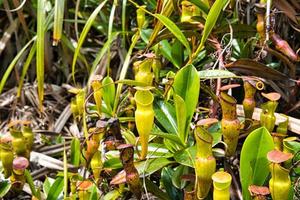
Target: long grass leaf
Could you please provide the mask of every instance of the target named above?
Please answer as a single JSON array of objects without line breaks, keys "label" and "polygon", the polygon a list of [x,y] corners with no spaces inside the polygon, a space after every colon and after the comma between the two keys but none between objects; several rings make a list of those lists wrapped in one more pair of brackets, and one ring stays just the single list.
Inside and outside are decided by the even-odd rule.
[{"label": "long grass leaf", "polygon": [[24,53],[30,45],[32,42],[36,40],[36,37],[33,37],[19,52],[12,61],[5,72],[2,78],[1,77],[0,88],[0,93],[2,92],[6,82],[10,75],[14,67],[20,58]]},{"label": "long grass leaf", "polygon": [[191,56],[191,51],[190,46],[188,41],[185,37],[184,35],[174,22],[173,22],[167,17],[163,15],[159,14],[155,14],[155,17],[168,28],[180,42],[185,46],[187,50],[189,55]]},{"label": "long grass leaf", "polygon": [[54,20],[53,41],[53,45],[56,46],[60,40],[61,38],[63,25],[64,11],[65,0],[55,0],[55,7]]},{"label": "long grass leaf", "polygon": [[46,1],[44,0],[38,0],[37,7],[37,46],[36,65],[36,73],[37,77],[38,93],[39,105],[39,109],[42,110],[42,104],[44,96],[44,63],[45,35],[45,30],[44,26],[46,15],[46,10],[45,12],[46,5]]},{"label": "long grass leaf", "polygon": [[[132,42],[125,58],[124,64],[123,64],[120,75],[119,80],[121,80],[125,79],[127,71],[128,71],[129,63],[130,65],[130,60],[133,49],[137,43],[140,37],[139,31],[137,31],[133,37]],[[117,87],[116,95],[114,103],[113,113],[115,113],[118,105],[119,99],[121,92],[123,84],[119,83]]]},{"label": "long grass leaf", "polygon": [[[215,25],[220,14],[222,9],[226,6],[227,6],[228,0],[216,0],[212,6],[209,12],[204,26],[203,33],[200,44],[197,49],[193,56],[194,59],[197,56],[204,46],[205,43],[207,39]],[[192,61],[191,59],[190,62]]]},{"label": "long grass leaf", "polygon": [[75,67],[77,58],[80,51],[80,49],[94,21],[96,17],[103,7],[107,1],[108,0],[105,0],[95,9],[87,21],[80,36],[77,47],[76,47],[73,59],[72,68],[72,75],[74,82],[75,80]]},{"label": "long grass leaf", "polygon": [[36,41],[32,46],[30,51],[24,64],[22,70],[21,76],[19,82],[19,84],[18,88],[17,97],[20,97],[22,88],[23,86],[24,80],[27,73],[28,69],[30,65],[34,55],[35,55],[36,51]]},{"label": "long grass leaf", "polygon": [[126,42],[126,12],[127,0],[123,0],[122,3],[122,38],[123,36],[122,43],[122,47],[125,48]]},{"label": "long grass leaf", "polygon": [[104,44],[101,50],[100,50],[96,56],[96,57],[92,65],[91,72],[90,74],[93,74],[94,71],[102,58],[108,50],[110,47],[111,42],[115,40],[119,34],[119,32],[113,32],[111,36],[111,41],[107,40]]},{"label": "long grass leaf", "polygon": [[[112,42],[112,33],[114,18],[116,8],[117,4],[116,0],[114,0],[111,10],[109,19],[108,30],[108,43],[111,44]],[[108,48],[107,55],[107,75],[109,75],[111,55],[110,57],[110,48]]]}]

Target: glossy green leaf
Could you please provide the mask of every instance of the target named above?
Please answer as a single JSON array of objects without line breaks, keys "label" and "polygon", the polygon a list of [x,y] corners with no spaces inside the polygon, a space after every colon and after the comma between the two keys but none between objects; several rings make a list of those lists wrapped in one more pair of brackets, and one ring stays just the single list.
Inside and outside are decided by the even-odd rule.
[{"label": "glossy green leaf", "polygon": [[174,172],[172,178],[172,182],[175,187],[179,189],[184,189],[187,184],[187,181],[182,179],[183,174],[184,175],[187,175],[189,172],[189,167],[182,165],[177,166],[179,167],[174,168]]},{"label": "glossy green leaf", "polygon": [[184,101],[180,95],[174,94],[173,98],[174,98],[176,113],[177,122],[178,130],[178,135],[182,142],[185,143],[185,140],[186,142],[188,132],[186,130],[187,115],[186,110],[186,105]]},{"label": "glossy green leaf", "polygon": [[60,195],[62,194],[64,183],[64,178],[62,177],[57,177],[53,184],[52,185],[50,189],[46,200],[57,200]]},{"label": "glossy green leaf", "polygon": [[[186,133],[188,133],[189,129],[189,125],[191,121],[195,111],[198,101],[199,94],[200,90],[200,78],[198,73],[196,69],[193,65],[188,65],[179,70],[179,71],[176,75],[174,81],[173,87],[176,94],[178,95],[184,100],[186,109],[186,119],[184,119],[186,124],[185,129]],[[186,137],[185,140],[187,139]]]},{"label": "glossy green leaf", "polygon": [[90,192],[91,192],[89,200],[98,200],[99,199],[98,194],[97,188],[95,184],[93,184],[92,189],[91,187]]},{"label": "glossy green leaf", "polygon": [[48,195],[48,194],[52,185],[53,184],[55,180],[49,177],[46,177],[46,178],[43,184],[43,192],[47,197]]},{"label": "glossy green leaf", "polygon": [[243,192],[243,196],[245,200],[251,200],[250,194],[248,190],[249,185],[253,184],[260,186],[264,184],[269,174],[269,163],[267,159],[267,153],[274,149],[274,145],[273,140],[270,134],[266,128],[262,127],[255,130],[249,134],[244,143],[241,151],[240,166],[240,175]]},{"label": "glossy green leaf", "polygon": [[75,80],[75,67],[77,58],[84,41],[86,37],[98,14],[106,3],[108,1],[106,0],[105,0],[100,4],[98,6],[93,12],[90,16],[85,25],[78,41],[78,44],[75,50],[75,51],[72,64],[72,75],[74,82]]},{"label": "glossy green leaf", "polygon": [[227,5],[228,1],[229,0],[216,0],[209,11],[208,15],[207,16],[203,31],[202,33],[203,33],[200,44],[195,52],[193,57],[196,57],[200,52],[204,46],[205,43],[207,39],[215,25],[220,14],[223,8]]},{"label": "glossy green leaf", "polygon": [[158,121],[168,133],[174,133],[174,134],[178,132],[176,120],[176,112],[174,106],[169,103],[162,100],[158,100],[154,101],[154,107],[155,117]]},{"label": "glossy green leaf", "polygon": [[107,77],[104,78],[102,82],[103,90],[103,99],[106,105],[108,110],[111,112],[112,112],[112,110],[115,98],[115,87],[114,82],[112,78],[107,76]]},{"label": "glossy green leaf", "polygon": [[172,47],[167,40],[162,40],[159,44],[159,52],[168,60],[177,68],[179,69],[180,67],[180,62],[179,64],[178,59],[174,58],[171,53],[172,51]]},{"label": "glossy green leaf", "polygon": [[185,46],[187,50],[189,55],[191,55],[192,52],[191,51],[189,43],[187,39],[181,31],[173,21],[172,21],[167,17],[163,15],[159,14],[155,14],[154,16],[169,29],[180,42]]},{"label": "glossy green leaf", "polygon": [[6,180],[1,180],[0,183],[0,198],[2,198],[6,195],[9,190],[10,190],[11,186],[10,182]]},{"label": "glossy green leaf", "polygon": [[161,180],[164,187],[166,191],[169,196],[170,199],[176,199],[178,200],[183,199],[183,195],[181,191],[175,187],[174,187],[172,182],[172,178],[174,174],[174,172],[171,167],[167,167],[163,169],[161,173]]},{"label": "glossy green leaf", "polygon": [[181,164],[185,166],[188,166],[194,168],[194,160],[196,156],[196,150],[197,152],[196,146],[192,146],[190,147],[177,152],[174,154],[174,158],[176,162]]},{"label": "glossy green leaf", "polygon": [[71,164],[73,164],[75,166],[79,166],[80,162],[81,150],[80,144],[80,140],[78,138],[74,137],[72,140],[71,145],[71,154],[70,156],[71,160]]},{"label": "glossy green leaf", "polygon": [[201,79],[209,79],[226,78],[233,78],[238,77],[235,74],[227,70],[201,70],[203,71],[199,71],[199,75]]}]

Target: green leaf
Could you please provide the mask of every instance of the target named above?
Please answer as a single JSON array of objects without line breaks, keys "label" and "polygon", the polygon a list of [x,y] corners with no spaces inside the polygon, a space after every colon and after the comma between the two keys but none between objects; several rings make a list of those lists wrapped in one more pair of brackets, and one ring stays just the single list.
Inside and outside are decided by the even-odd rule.
[{"label": "green leaf", "polygon": [[[186,116],[185,123],[185,132],[188,133],[189,129],[189,125],[191,121],[197,105],[198,101],[199,94],[200,88],[200,78],[198,73],[196,69],[193,65],[188,65],[179,70],[179,71],[176,75],[174,81],[173,87],[176,94],[178,95],[184,100],[186,109]],[[186,136],[185,141],[187,138]]]},{"label": "green leaf", "polygon": [[180,95],[174,94],[173,98],[174,98],[176,113],[177,123],[178,129],[178,133],[177,133],[183,144],[186,141],[188,132],[186,132],[186,105],[184,101],[181,97]]},{"label": "green leaf", "polygon": [[92,188],[90,190],[91,194],[89,200],[98,200],[99,198],[98,197],[98,193],[97,188],[95,184],[93,184]]},{"label": "green leaf", "polygon": [[240,168],[240,175],[243,192],[243,196],[245,200],[251,200],[250,194],[248,190],[248,185],[254,184],[259,186],[263,185],[267,178],[269,174],[269,163],[267,159],[267,153],[274,149],[274,145],[273,140],[270,134],[266,128],[262,127],[255,130],[249,134],[244,143],[241,151]]},{"label": "green leaf", "polygon": [[34,195],[36,198],[37,196],[37,194],[34,183],[33,184],[33,179],[29,171],[26,169],[25,172],[26,181],[28,184],[31,190],[33,196]]},{"label": "green leaf", "polygon": [[178,131],[176,120],[176,114],[174,106],[169,103],[162,100],[157,100],[155,101],[154,102],[154,107],[155,117],[158,121],[168,133],[177,133]]},{"label": "green leaf", "polygon": [[10,190],[11,186],[10,182],[6,180],[1,180],[0,183],[0,198],[2,198],[6,195],[9,190]]},{"label": "green leaf", "polygon": [[14,58],[8,67],[3,76],[1,79],[0,86],[0,92],[1,94],[4,88],[4,86],[12,71],[14,67],[18,61],[32,42],[36,40],[36,37],[33,37],[18,53]]},{"label": "green leaf", "polygon": [[138,171],[140,175],[145,176],[146,176],[150,175],[159,170],[165,166],[169,165],[170,164],[175,162],[173,161],[171,161],[165,158],[162,157],[160,158],[149,159],[145,161],[142,161],[135,163],[135,166]]},{"label": "green leaf", "polygon": [[49,191],[47,198],[47,200],[57,200],[60,195],[61,194],[62,194],[64,183],[64,178],[62,177],[57,177],[53,184],[52,185]]},{"label": "green leaf", "polygon": [[93,74],[94,71],[102,58],[108,50],[109,49],[112,42],[116,39],[119,34],[119,32],[113,32],[111,36],[111,39],[106,41],[103,46],[101,50],[101,51],[98,52],[94,61],[92,65],[92,66],[90,74]]},{"label": "green leaf", "polygon": [[75,67],[77,58],[79,54],[80,50],[87,35],[90,29],[98,14],[106,3],[107,1],[108,0],[104,0],[93,12],[90,16],[85,25],[83,29],[81,35],[80,33],[80,38],[79,38],[77,47],[76,47],[73,59],[72,66],[72,75],[74,82],[75,80]]},{"label": "green leaf", "polygon": [[185,46],[187,50],[189,55],[191,56],[191,51],[190,46],[188,41],[184,35],[174,22],[173,22],[167,17],[163,15],[159,14],[155,14],[154,16],[169,29],[179,41]]},{"label": "green leaf", "polygon": [[64,12],[65,0],[55,0],[55,5],[54,22],[53,29],[54,27],[53,34],[53,45],[57,45],[59,41],[61,38],[63,26]]},{"label": "green leaf", "polygon": [[45,33],[45,27],[44,29],[46,14],[46,9],[45,11],[46,5],[46,0],[38,0],[37,7],[37,43],[36,62],[36,69],[37,79],[38,91],[39,107],[41,111],[42,109],[42,104],[44,96],[44,59]]},{"label": "green leaf", "polygon": [[80,140],[78,138],[74,137],[72,140],[71,145],[71,157],[70,155],[71,160],[71,164],[73,164],[75,166],[79,166],[80,162],[81,150],[80,144]]},{"label": "green leaf", "polygon": [[197,6],[200,10],[206,14],[208,14],[209,10],[208,6],[204,3],[202,1],[196,0],[190,0],[190,2]]},{"label": "green leaf", "polygon": [[112,112],[112,110],[115,98],[115,87],[113,79],[110,77],[108,76],[104,78],[102,82],[103,90],[103,99],[106,105],[108,110],[111,112]]},{"label": "green leaf", "polygon": [[47,177],[46,178],[43,184],[43,191],[46,196],[48,196],[48,194],[52,185],[53,184],[55,180],[51,178]]},{"label": "green leaf", "polygon": [[28,69],[30,65],[34,55],[35,55],[36,51],[36,41],[32,46],[28,56],[27,57],[27,58],[23,66],[21,76],[19,81],[19,85],[17,95],[17,97],[20,97],[21,95],[21,93],[25,77],[27,73]]},{"label": "green leaf", "polygon": [[226,78],[233,78],[238,77],[235,74],[227,70],[201,70],[203,71],[199,71],[199,75],[201,79],[209,79]]},{"label": "green leaf", "polygon": [[216,0],[212,6],[207,16],[203,31],[202,33],[203,33],[200,44],[195,52],[193,57],[196,57],[202,49],[203,48],[206,41],[211,32],[215,25],[220,14],[222,9],[226,6],[227,6],[228,0]]},{"label": "green leaf", "polygon": [[[130,62],[131,55],[133,50],[139,39],[140,38],[139,31],[137,31],[133,37],[132,40],[132,42],[126,55],[121,71],[120,75],[119,80],[121,80],[125,79],[128,69]],[[117,109],[119,101],[119,98],[121,94],[123,84],[118,84],[116,92],[116,95],[114,100],[113,111],[115,113]]]},{"label": "green leaf", "polygon": [[194,160],[196,156],[196,150],[197,152],[196,146],[191,146],[191,147],[184,149],[175,153],[174,156],[175,161],[185,166],[188,166],[194,168]]},{"label": "green leaf", "polygon": [[174,187],[172,182],[172,178],[174,174],[174,172],[171,167],[167,167],[163,169],[161,173],[161,180],[163,185],[166,190],[167,194],[168,194],[170,199],[174,199],[178,200],[183,199],[183,197],[182,192],[175,187]]},{"label": "green leaf", "polygon": [[172,56],[172,47],[167,40],[162,40],[159,44],[159,49],[158,49],[161,54],[172,63],[175,67],[179,69],[180,68],[180,64],[176,58]]}]

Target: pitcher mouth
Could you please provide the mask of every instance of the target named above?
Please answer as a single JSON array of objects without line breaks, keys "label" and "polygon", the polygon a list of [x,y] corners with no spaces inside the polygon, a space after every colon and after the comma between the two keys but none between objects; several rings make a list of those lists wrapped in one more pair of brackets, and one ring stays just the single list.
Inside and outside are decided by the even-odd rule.
[{"label": "pitcher mouth", "polygon": [[226,102],[227,103],[231,104],[235,104],[238,102],[235,100],[236,99],[224,92],[221,92],[220,94],[220,98]]},{"label": "pitcher mouth", "polygon": [[143,106],[146,106],[151,105],[154,99],[153,95],[150,91],[144,90],[139,90],[135,93],[135,97],[134,97],[137,103]]}]

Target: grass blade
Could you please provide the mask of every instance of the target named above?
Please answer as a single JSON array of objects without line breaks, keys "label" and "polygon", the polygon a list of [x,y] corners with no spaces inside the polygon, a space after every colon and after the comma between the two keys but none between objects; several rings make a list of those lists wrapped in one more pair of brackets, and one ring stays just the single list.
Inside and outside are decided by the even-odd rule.
[{"label": "grass blade", "polygon": [[56,46],[57,46],[59,41],[60,41],[62,33],[63,24],[64,10],[65,0],[55,0],[55,7],[54,20],[53,41],[53,45]]},{"label": "grass blade", "polygon": [[12,61],[8,67],[1,80],[0,85],[0,94],[3,90],[4,86],[12,71],[14,67],[20,58],[30,45],[32,42],[36,40],[36,37],[33,37],[19,52]]},{"label": "grass blade", "polygon": [[31,48],[31,49],[27,58],[23,66],[22,73],[19,81],[19,85],[17,95],[17,97],[20,97],[21,96],[21,92],[23,85],[25,77],[25,76],[27,73],[28,69],[30,65],[34,55],[35,55],[36,51],[36,41]]},{"label": "grass blade", "polygon": [[37,7],[37,45],[36,70],[38,89],[39,109],[42,110],[42,105],[44,93],[44,53],[45,33],[44,24],[46,16],[46,10],[45,12],[46,5],[46,1],[44,0],[38,0]]},{"label": "grass blade", "polygon": [[96,8],[90,16],[85,25],[79,39],[77,47],[76,47],[73,59],[72,68],[72,74],[73,80],[75,83],[75,67],[77,58],[80,51],[80,49],[94,21],[96,17],[103,7],[107,1],[108,0],[105,0]]},{"label": "grass blade", "polygon": [[[111,10],[110,17],[109,16],[108,32],[108,43],[111,44],[112,42],[112,33],[114,18],[116,8],[117,4],[116,0],[114,0]],[[107,74],[109,75],[111,55],[110,57],[110,48],[108,48],[107,55]]]},{"label": "grass blade", "polygon": [[[119,80],[121,80],[125,79],[127,71],[128,71],[129,63],[130,65],[130,60],[133,49],[137,43],[140,37],[139,31],[137,31],[133,37],[132,42],[125,58],[124,64],[123,64],[120,75]],[[113,113],[116,113],[117,108],[123,84],[119,83],[117,87],[116,95],[114,103]]]}]

